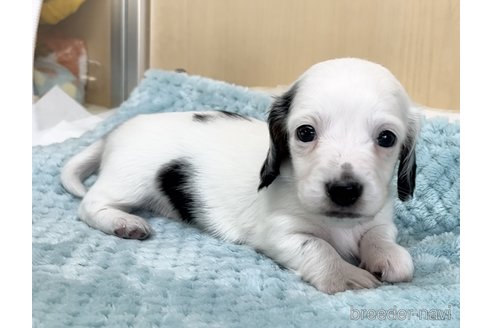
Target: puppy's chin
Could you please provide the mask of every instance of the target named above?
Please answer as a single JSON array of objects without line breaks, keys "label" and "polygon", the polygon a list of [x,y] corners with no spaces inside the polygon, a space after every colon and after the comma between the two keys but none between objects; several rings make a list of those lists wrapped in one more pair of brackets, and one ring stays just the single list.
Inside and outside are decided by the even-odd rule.
[{"label": "puppy's chin", "polygon": [[377,213],[368,213],[368,211],[362,210],[360,208],[348,209],[333,207],[333,208],[326,206],[315,206],[311,203],[304,204],[303,208],[309,213],[315,216],[319,220],[328,223],[333,223],[340,224],[348,226],[372,220]]},{"label": "puppy's chin", "polygon": [[366,215],[356,212],[327,211],[323,213],[323,221],[324,221],[330,224],[339,226],[348,227],[355,226],[355,225],[367,222],[373,219],[375,216]]},{"label": "puppy's chin", "polygon": [[357,212],[343,211],[338,211],[334,210],[332,211],[327,211],[323,214],[328,217],[338,219],[357,219],[366,217],[368,216]]}]

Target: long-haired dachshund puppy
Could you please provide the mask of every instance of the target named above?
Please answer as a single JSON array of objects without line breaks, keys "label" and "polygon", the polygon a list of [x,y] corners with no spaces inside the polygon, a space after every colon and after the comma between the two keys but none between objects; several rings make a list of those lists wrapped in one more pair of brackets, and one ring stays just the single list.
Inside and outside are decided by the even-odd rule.
[{"label": "long-haired dachshund puppy", "polygon": [[[325,61],[311,67],[281,96],[275,99],[270,109],[267,123],[251,118],[223,111],[164,113],[140,115],[128,121],[69,160],[62,171],[61,180],[67,191],[82,198],[78,216],[92,227],[123,238],[146,239],[152,230],[143,218],[129,213],[134,207],[151,209],[164,216],[180,218],[193,223],[219,238],[249,245],[290,269],[321,291],[331,293],[352,289],[377,287],[381,281],[394,282],[411,281],[413,274],[413,263],[408,251],[395,242],[397,231],[393,221],[393,201],[397,194],[401,200],[408,200],[414,193],[416,168],[415,144],[420,122],[419,113],[396,78],[384,67],[364,60],[348,58]],[[97,181],[86,191],[82,181],[98,169]],[[392,184],[395,173],[397,177],[397,187]]]}]

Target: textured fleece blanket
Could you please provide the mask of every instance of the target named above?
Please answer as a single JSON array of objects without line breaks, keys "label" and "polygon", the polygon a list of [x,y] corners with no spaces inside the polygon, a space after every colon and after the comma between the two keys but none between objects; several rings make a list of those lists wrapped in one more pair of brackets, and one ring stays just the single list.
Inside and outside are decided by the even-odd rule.
[{"label": "textured fleece blanket", "polygon": [[417,149],[418,165],[415,198],[407,203],[396,202],[396,222],[399,228],[399,240],[412,254],[415,265],[415,278],[411,283],[387,284],[372,290],[348,291],[331,296],[321,293],[291,272],[280,267],[270,259],[244,245],[236,245],[218,240],[189,225],[144,212],[155,232],[149,240],[141,241],[120,239],[90,228],[76,217],[79,200],[64,191],[59,181],[59,171],[67,159],[127,119],[141,113],[219,109],[223,109],[264,119],[271,100],[269,96],[225,83],[183,74],[151,70],[116,114],[79,138],[48,146],[33,148],[32,194],[33,199],[32,220],[32,315],[34,327],[347,327],[391,327],[403,325],[414,327],[457,327],[459,323],[459,139],[460,129],[458,124],[437,119],[425,120]]}]

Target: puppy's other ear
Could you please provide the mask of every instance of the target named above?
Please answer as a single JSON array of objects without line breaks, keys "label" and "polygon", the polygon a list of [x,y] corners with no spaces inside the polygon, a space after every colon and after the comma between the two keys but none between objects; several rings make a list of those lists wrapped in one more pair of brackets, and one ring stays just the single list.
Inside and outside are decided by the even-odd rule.
[{"label": "puppy's other ear", "polygon": [[415,187],[416,163],[415,157],[414,150],[409,150],[406,146],[402,146],[400,158],[400,162],[398,170],[398,178],[397,183],[398,195],[399,199],[403,201],[407,201],[412,198]]},{"label": "puppy's other ear", "polygon": [[270,142],[270,147],[260,173],[260,184],[258,190],[269,186],[276,178],[280,172],[280,166],[282,162],[290,157],[290,153],[288,143],[288,132],[286,126],[287,117],[290,111],[291,106],[297,91],[297,83],[281,96],[275,99],[270,108],[268,119]]},{"label": "puppy's other ear", "polygon": [[417,169],[415,149],[417,136],[420,129],[420,123],[421,117],[419,112],[413,107],[410,112],[408,124],[409,128],[407,137],[402,146],[400,153],[400,161],[398,171],[397,187],[399,200],[408,201],[413,195],[415,189],[416,173],[416,167]]}]

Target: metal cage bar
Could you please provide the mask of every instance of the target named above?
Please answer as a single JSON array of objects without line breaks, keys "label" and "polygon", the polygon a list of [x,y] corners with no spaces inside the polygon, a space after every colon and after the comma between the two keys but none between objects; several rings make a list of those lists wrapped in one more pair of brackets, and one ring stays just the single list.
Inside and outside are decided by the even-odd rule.
[{"label": "metal cage bar", "polygon": [[112,0],[111,28],[111,100],[112,106],[117,106],[127,99],[131,92],[138,84],[149,65],[149,53],[148,49],[149,31],[149,0]]}]

